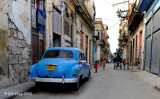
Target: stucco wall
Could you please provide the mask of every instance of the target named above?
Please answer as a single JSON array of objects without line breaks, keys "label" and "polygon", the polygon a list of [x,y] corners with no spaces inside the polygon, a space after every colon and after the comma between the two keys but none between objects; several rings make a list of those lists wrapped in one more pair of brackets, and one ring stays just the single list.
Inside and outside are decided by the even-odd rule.
[{"label": "stucco wall", "polygon": [[[136,44],[134,47],[135,51],[134,49],[134,60],[135,58],[135,57],[140,58],[144,57],[143,56],[143,44],[144,30],[144,20],[142,20],[139,25],[138,27],[133,34],[134,34],[133,37],[134,40],[135,38],[135,45],[136,43],[136,35],[137,37],[137,49],[136,48]],[[141,40],[140,36],[140,33],[142,30],[142,36],[141,34],[142,38]],[[137,54],[136,55],[136,50],[137,50]],[[140,48],[141,46],[141,50],[140,52]],[[139,44],[142,43],[141,45]],[[139,56],[140,56],[141,57],[139,57]]]}]

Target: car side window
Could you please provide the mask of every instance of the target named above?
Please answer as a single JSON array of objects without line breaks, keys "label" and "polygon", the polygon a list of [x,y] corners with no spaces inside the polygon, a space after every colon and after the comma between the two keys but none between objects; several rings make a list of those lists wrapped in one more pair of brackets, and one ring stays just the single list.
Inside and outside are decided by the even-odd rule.
[{"label": "car side window", "polygon": [[79,60],[83,60],[83,54],[81,53],[79,53]]},{"label": "car side window", "polygon": [[85,60],[85,56],[83,52],[83,60]]}]

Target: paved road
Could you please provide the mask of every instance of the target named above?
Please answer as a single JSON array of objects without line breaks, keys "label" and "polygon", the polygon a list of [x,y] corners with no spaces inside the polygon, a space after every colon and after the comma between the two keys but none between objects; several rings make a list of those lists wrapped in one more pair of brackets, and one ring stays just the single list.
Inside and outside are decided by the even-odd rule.
[{"label": "paved road", "polygon": [[48,87],[44,89],[39,89],[33,88],[30,90],[29,91],[33,92],[32,96],[25,96],[19,97],[19,96],[12,98],[15,99],[160,99],[160,92],[158,91],[152,86],[143,80],[138,76],[134,73],[129,70],[113,70],[113,64],[106,64],[106,69],[102,71],[102,67],[99,67],[98,69],[98,73],[94,73],[94,71],[92,68],[92,79],[88,80],[90,81],[84,82],[82,83],[79,90],[77,92],[69,88],[71,87],[65,86],[56,87],[54,88]]}]

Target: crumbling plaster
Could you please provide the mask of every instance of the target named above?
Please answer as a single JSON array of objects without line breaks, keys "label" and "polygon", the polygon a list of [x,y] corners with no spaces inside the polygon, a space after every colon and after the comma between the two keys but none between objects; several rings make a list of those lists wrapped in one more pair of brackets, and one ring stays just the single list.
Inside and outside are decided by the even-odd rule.
[{"label": "crumbling plaster", "polygon": [[31,5],[30,1],[31,2],[30,0],[17,0],[15,1],[9,1],[9,9],[10,9],[8,13],[9,13],[9,17],[13,23],[17,26],[18,30],[22,32],[25,38],[27,38],[26,41],[28,45],[31,44],[31,15],[30,17],[31,12],[31,8],[30,3]]}]

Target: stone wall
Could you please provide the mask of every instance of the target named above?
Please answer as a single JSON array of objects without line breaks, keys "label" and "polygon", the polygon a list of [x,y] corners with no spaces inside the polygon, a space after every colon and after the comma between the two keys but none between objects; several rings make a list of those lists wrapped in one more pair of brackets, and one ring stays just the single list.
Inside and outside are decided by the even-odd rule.
[{"label": "stone wall", "polygon": [[29,67],[31,64],[31,46],[29,45],[27,45],[26,40],[24,37],[23,33],[16,28],[14,24],[10,21],[9,22],[8,42],[8,46],[7,50],[8,54],[9,73],[11,75],[9,75],[12,79],[13,83],[18,84],[16,83],[20,83],[26,81],[28,73]]},{"label": "stone wall", "polygon": [[9,21],[8,34],[7,52],[7,60],[8,66],[4,66],[8,69],[5,69],[5,71],[6,73],[0,76],[0,88],[6,87],[9,86],[20,83],[25,82],[27,79],[28,72],[29,68],[31,65],[31,46],[29,45],[27,45],[26,40],[22,32],[18,30],[18,29],[13,22],[12,23],[10,19]]}]

